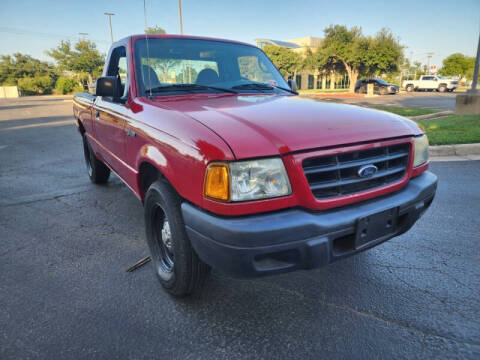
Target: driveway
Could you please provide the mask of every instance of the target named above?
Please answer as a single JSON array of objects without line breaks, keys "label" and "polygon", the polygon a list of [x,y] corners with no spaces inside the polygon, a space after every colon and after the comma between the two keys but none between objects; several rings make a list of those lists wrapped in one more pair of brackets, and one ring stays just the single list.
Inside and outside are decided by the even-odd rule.
[{"label": "driveway", "polygon": [[480,162],[435,162],[430,167],[440,178],[437,196],[430,209],[411,231],[373,249],[325,268],[251,280],[233,279],[214,270],[203,293],[193,298],[175,299],[166,294],[156,280],[150,264],[128,274],[125,269],[147,254],[144,231],[142,205],[115,176],[105,187],[89,183],[83,160],[81,140],[73,124],[70,100],[47,98],[29,98],[2,102],[0,106],[0,359],[92,359],[96,358],[175,359],[343,359],[347,358],[374,359],[402,358],[435,359],[480,359]]}]

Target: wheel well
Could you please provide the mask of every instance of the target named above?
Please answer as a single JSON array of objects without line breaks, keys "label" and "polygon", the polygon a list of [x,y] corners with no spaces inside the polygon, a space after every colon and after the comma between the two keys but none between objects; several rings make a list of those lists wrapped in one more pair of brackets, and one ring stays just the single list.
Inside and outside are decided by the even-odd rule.
[{"label": "wheel well", "polygon": [[443,87],[447,87],[447,84],[445,83],[440,83],[438,87],[445,86]]},{"label": "wheel well", "polygon": [[161,178],[163,178],[163,176],[157,168],[151,164],[147,162],[143,162],[140,166],[139,175],[139,183],[142,195],[144,197],[149,188],[152,183]]}]

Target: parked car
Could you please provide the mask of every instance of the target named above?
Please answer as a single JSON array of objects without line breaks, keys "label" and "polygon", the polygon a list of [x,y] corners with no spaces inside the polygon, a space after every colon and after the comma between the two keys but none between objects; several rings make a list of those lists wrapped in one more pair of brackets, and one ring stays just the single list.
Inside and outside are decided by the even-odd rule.
[{"label": "parked car", "polygon": [[399,85],[389,83],[382,79],[362,79],[357,81],[355,85],[355,93],[361,93],[366,94],[367,92],[368,84],[374,84],[374,94],[386,95],[389,94],[394,94],[398,93],[399,89]]},{"label": "parked car", "polygon": [[363,251],[409,230],[431,204],[436,191],[437,177],[428,170],[428,139],[414,122],[393,114],[347,105],[317,102],[296,96],[295,82],[287,83],[266,55],[257,47],[239,42],[187,36],[134,35],[114,43],[109,52],[102,77],[97,80],[96,95],[85,93],[75,95],[73,109],[83,146],[88,176],[94,184],[106,183],[112,170],[126,184],[144,205],[146,237],[155,273],[165,289],[176,296],[186,295],[200,288],[212,267],[237,276],[253,277],[320,267]]},{"label": "parked car", "polygon": [[405,80],[402,84],[403,88],[408,92],[419,91],[423,90],[432,91],[446,92],[447,91],[451,92],[455,90],[458,86],[458,80],[453,80],[447,79],[441,76],[427,75],[422,75],[419,80]]}]

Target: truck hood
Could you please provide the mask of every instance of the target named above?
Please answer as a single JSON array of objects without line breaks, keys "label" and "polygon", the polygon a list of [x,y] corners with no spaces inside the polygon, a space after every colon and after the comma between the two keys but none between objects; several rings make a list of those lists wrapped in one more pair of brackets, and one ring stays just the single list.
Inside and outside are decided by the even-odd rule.
[{"label": "truck hood", "polygon": [[414,122],[390,113],[355,106],[321,102],[296,96],[269,95],[228,96],[193,98],[189,100],[175,101],[168,106],[173,110],[177,110],[202,123],[223,138],[230,147],[237,159],[281,154],[312,149],[421,134],[421,131]]}]

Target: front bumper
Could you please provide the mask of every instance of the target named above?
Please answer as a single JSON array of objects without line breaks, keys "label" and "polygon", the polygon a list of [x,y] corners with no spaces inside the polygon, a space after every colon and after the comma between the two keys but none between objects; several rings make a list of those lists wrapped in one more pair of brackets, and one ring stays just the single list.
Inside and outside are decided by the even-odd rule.
[{"label": "front bumper", "polygon": [[[182,203],[182,211],[187,233],[194,248],[201,259],[213,267],[236,276],[251,277],[324,266],[332,262],[352,255],[381,243],[410,229],[432,202],[436,191],[437,177],[432,173],[427,171],[418,177],[411,179],[402,190],[382,197],[340,208],[319,212],[311,212],[301,209],[291,209],[270,213],[238,217],[220,217],[204,211],[188,203]],[[391,231],[360,246],[356,240],[358,223],[367,217],[381,213],[387,213],[391,209],[395,209],[395,226]],[[377,215],[375,223],[379,222]],[[368,229],[374,232],[378,229]]]}]

